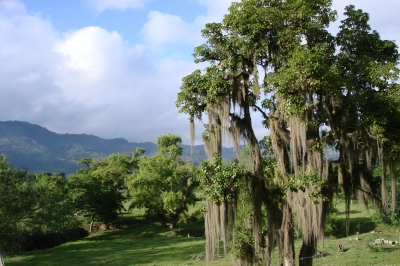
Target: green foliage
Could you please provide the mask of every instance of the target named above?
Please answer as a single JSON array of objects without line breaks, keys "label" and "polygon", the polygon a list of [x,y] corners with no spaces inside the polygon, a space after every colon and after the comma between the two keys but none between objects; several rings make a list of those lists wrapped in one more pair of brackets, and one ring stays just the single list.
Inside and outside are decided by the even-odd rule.
[{"label": "green foliage", "polygon": [[7,161],[5,156],[1,155],[0,158],[0,245],[10,252],[29,249],[47,248],[64,242],[69,238],[67,234],[72,235],[79,226],[79,222],[74,215],[75,207],[72,203],[66,181],[62,176],[47,174],[43,174],[34,176],[27,174],[27,171],[15,170]]},{"label": "green foliage", "polygon": [[235,227],[235,237],[232,249],[232,253],[235,259],[241,259],[245,261],[250,260],[249,263],[253,264],[254,248],[254,240],[252,234],[252,229],[250,228],[237,227],[236,229]]},{"label": "green foliage", "polygon": [[[179,113],[184,113],[189,115],[189,119],[193,122],[194,118],[201,119],[206,109],[208,103],[216,102],[219,97],[229,92],[230,86],[226,77],[226,73],[214,65],[206,68],[204,72],[197,70],[182,79],[181,91],[178,94],[176,105],[179,109]],[[207,47],[200,46],[196,50],[196,52],[201,54],[210,52]]]},{"label": "green foliage", "polygon": [[68,176],[68,185],[70,189],[73,202],[78,213],[78,214],[83,215],[91,221],[95,220],[107,224],[116,220],[118,216],[118,212],[123,209],[123,202],[125,198],[120,191],[114,189],[102,184],[101,181],[95,178],[86,172],[85,174],[74,175]]},{"label": "green foliage", "polygon": [[188,221],[191,222],[195,222],[199,221],[204,220],[205,211],[205,207],[203,204],[203,207],[199,209],[194,212],[188,217]]},{"label": "green foliage", "polygon": [[157,148],[159,153],[165,154],[169,154],[174,157],[181,156],[182,154],[182,147],[178,146],[182,143],[181,137],[177,135],[173,135],[172,133],[168,133],[170,134],[159,136],[157,139]]},{"label": "green foliage", "polygon": [[76,174],[68,177],[68,184],[73,201],[77,210],[91,221],[97,221],[108,224],[116,220],[120,211],[124,209],[123,203],[126,199],[124,194],[125,184],[125,180],[137,166],[138,158],[143,152],[139,149],[130,157],[124,154],[112,154],[106,159],[99,161],[94,161],[89,158],[81,159],[79,163],[87,164],[87,168],[79,169]]},{"label": "green foliage", "polygon": [[388,214],[376,213],[372,216],[373,219],[375,223],[378,223],[388,225],[394,229],[400,229],[400,215],[399,211],[392,212],[394,211],[390,210],[389,210]]},{"label": "green foliage", "polygon": [[395,228],[399,229],[400,227],[400,213],[397,211],[390,215],[391,219],[391,225]]},{"label": "green foliage", "polygon": [[220,153],[214,153],[212,157],[212,162],[210,163],[206,161],[202,162],[199,168],[198,175],[199,180],[200,184],[199,188],[200,188],[202,192],[204,197],[208,200],[217,202],[221,202],[226,200],[232,198],[236,192],[239,182],[245,173],[244,169],[240,167],[237,159],[232,159],[229,165],[224,164],[221,157]]},{"label": "green foliage", "polygon": [[291,175],[291,177],[289,181],[285,184],[285,189],[288,190],[301,190],[305,192],[307,188],[309,197],[314,198],[312,201],[314,204],[318,203],[318,198],[323,200],[324,201],[329,201],[328,197],[325,196],[323,192],[323,188],[326,188],[327,186],[326,182],[317,176],[315,175],[302,175],[294,176],[296,175]]},{"label": "green foliage", "polygon": [[[389,201],[388,208],[389,206],[387,214],[381,213],[373,218],[378,222],[387,224],[395,228],[400,228],[400,193],[397,192],[396,206],[391,205],[394,203],[390,202]],[[382,162],[378,166],[373,169],[372,173],[374,178],[378,183],[382,183],[381,177],[382,175]],[[392,199],[392,193],[393,193],[391,180],[386,180],[386,185],[388,189],[388,197]],[[399,175],[400,171],[400,164],[397,163],[393,173],[390,174],[391,179],[392,178]],[[400,187],[400,181],[397,177],[397,188]]]},{"label": "green foliage", "polygon": [[[196,48],[194,53],[195,63],[206,62],[213,68],[206,68],[203,72],[199,70],[184,78],[177,104],[181,112],[188,114],[191,122],[196,118],[200,119],[204,111],[209,114],[209,123],[203,136],[213,145],[223,142],[217,128],[227,126],[236,146],[239,138],[249,141],[252,148],[243,152],[244,157],[251,155],[252,164],[241,161],[243,166],[254,165],[251,196],[254,209],[254,225],[262,226],[261,201],[271,217],[286,206],[279,204],[289,189],[295,197],[287,199],[289,208],[300,210],[305,207],[291,201],[298,196],[309,198],[315,204],[319,200],[328,201],[334,193],[334,183],[343,187],[347,204],[354,193],[365,200],[378,198],[376,183],[367,176],[368,168],[378,162],[378,148],[391,168],[399,159],[400,113],[397,79],[399,74],[398,63],[399,57],[396,44],[392,41],[382,40],[376,31],[372,31],[368,23],[369,15],[351,5],[345,8],[344,18],[335,37],[328,32],[329,23],[336,19],[336,11],[331,10],[332,0],[311,1],[243,0],[232,4],[221,23],[208,23],[202,33],[207,42]],[[211,163],[201,163],[199,174],[200,186],[206,199],[217,202],[229,199],[237,190],[238,184],[232,169],[222,164],[221,159],[214,156]],[[310,226],[304,233],[304,242],[311,247],[324,226],[319,224],[318,219],[325,220],[324,203],[312,207],[314,212],[301,216],[303,226]],[[257,147],[249,107],[261,113],[264,119],[263,125],[269,127],[272,137]],[[339,172],[332,172],[330,163],[323,160],[325,146],[333,143],[337,143]],[[281,256],[286,260],[294,259],[291,236],[284,240]],[[282,228],[294,226],[289,217],[273,227]],[[257,234],[260,228],[253,231],[256,250],[261,246]],[[266,75],[260,79],[257,72],[262,66]],[[260,89],[266,92],[265,99],[261,99]],[[262,165],[260,161],[258,147],[263,154]],[[387,201],[387,191],[381,197]],[[312,253],[313,248],[303,250]],[[323,217],[312,217],[315,213]],[[387,184],[383,184],[382,192]],[[261,86],[259,80],[264,82]]]},{"label": "green foliage", "polygon": [[13,169],[4,155],[0,155],[0,245],[3,245],[13,237],[20,231],[24,221],[34,212],[36,204],[34,196],[34,192],[32,187],[29,183],[29,178],[26,171],[21,171]]},{"label": "green foliage", "polygon": [[330,236],[338,236],[342,235],[345,228],[340,226],[340,222],[338,219],[338,209],[333,206],[330,209],[330,211],[325,224],[325,235]]},{"label": "green foliage", "polygon": [[[238,196],[238,207],[236,213],[236,220],[232,234],[232,246],[231,251],[235,259],[239,259],[248,263],[251,265],[253,264],[253,260],[257,260],[257,254],[255,254],[254,243],[254,238],[252,232],[252,227],[251,225],[254,212],[251,199],[251,190],[245,180],[241,180],[239,184],[241,191]],[[265,228],[268,225],[264,225]]]},{"label": "green foliage", "polygon": [[195,172],[195,168],[193,164],[182,161],[180,157],[181,149],[178,145],[181,141],[179,136],[169,134],[164,136],[160,136],[157,140],[159,151],[156,155],[149,157],[144,156],[139,159],[137,171],[126,178],[126,182],[131,200],[131,204],[130,208],[145,208],[147,216],[154,216],[165,225],[168,219],[172,219],[171,227],[174,227],[181,214],[187,211],[187,206],[195,203],[196,197],[192,190],[196,187]]},{"label": "green foliage", "polygon": [[25,226],[29,227],[31,231],[36,231],[44,233],[53,232],[51,233],[62,232],[71,229],[80,227],[79,220],[73,215],[76,210],[70,196],[69,189],[67,185],[67,181],[64,177],[53,174],[52,175],[46,174],[42,174],[40,175],[36,175],[31,185],[33,189],[36,201],[35,211],[28,221],[25,222]]}]

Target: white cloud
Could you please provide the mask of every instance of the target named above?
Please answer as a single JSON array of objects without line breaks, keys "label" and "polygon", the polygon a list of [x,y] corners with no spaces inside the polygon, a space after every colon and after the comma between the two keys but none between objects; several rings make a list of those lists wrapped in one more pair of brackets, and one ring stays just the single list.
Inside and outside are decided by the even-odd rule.
[{"label": "white cloud", "polygon": [[66,68],[80,72],[85,75],[85,79],[92,80],[96,80],[102,75],[106,75],[105,71],[110,63],[110,61],[116,60],[121,54],[124,48],[122,38],[116,31],[109,32],[101,28],[92,26],[84,28],[65,34],[64,40],[56,44],[55,49],[54,50],[62,54],[65,60],[64,65]]},{"label": "white cloud", "polygon": [[197,0],[197,2],[201,5],[205,6],[207,8],[207,12],[206,15],[202,15],[197,17],[196,19],[196,23],[199,24],[203,24],[203,26],[207,23],[214,22],[218,22],[222,21],[224,15],[228,13],[228,9],[230,6],[232,2],[236,2],[238,1],[224,0]]},{"label": "white cloud", "polygon": [[169,44],[189,45],[193,47],[201,45],[204,41],[201,36],[201,31],[205,26],[206,23],[222,21],[223,15],[227,13],[228,8],[231,4],[231,0],[197,0],[198,4],[206,7],[206,14],[193,17],[193,21],[185,21],[180,16],[172,14],[162,13],[158,11],[150,11],[148,15],[148,20],[143,27],[141,31],[143,38],[145,41],[147,46],[154,52],[164,52],[165,46]]},{"label": "white cloud", "polygon": [[[14,1],[0,1],[0,61],[2,65],[0,68],[0,75],[1,79],[0,86],[0,114],[3,118],[7,114],[30,115],[34,115],[38,109],[39,103],[48,101],[60,91],[58,87],[52,86],[54,71],[53,66],[58,61],[57,54],[51,51],[53,43],[58,38],[57,34],[52,28],[49,22],[39,17],[28,15],[24,6],[18,2]],[[38,86],[42,93],[37,93],[36,89]]]},{"label": "white cloud", "polygon": [[151,11],[148,16],[148,20],[144,26],[141,32],[143,36],[145,41],[149,44],[153,46],[158,45],[162,45],[166,44],[175,43],[198,44],[200,40],[200,30],[194,25],[184,21],[183,19],[176,15],[167,14],[156,11]]},{"label": "white cloud", "polygon": [[[125,137],[132,141],[155,141],[157,136],[175,130],[177,134],[181,134],[187,130],[187,123],[173,123],[178,114],[175,104],[176,95],[179,89],[181,77],[189,73],[194,66],[192,62],[177,61],[166,59],[154,62],[147,54],[144,48],[140,46],[131,46],[124,43],[122,37],[115,32],[110,32],[98,27],[88,27],[65,35],[64,39],[57,44],[57,50],[64,56],[56,80],[58,86],[62,88],[66,99],[81,106],[85,107],[83,111],[89,114],[76,111],[76,117],[80,117],[80,121],[76,121],[77,127],[83,132],[95,132],[100,136],[109,138],[116,137]],[[60,131],[68,132],[68,129],[60,125]]]},{"label": "white cloud", "polygon": [[11,13],[24,15],[26,13],[26,9],[24,5],[16,1],[12,0],[4,0],[0,1],[0,8],[1,6],[0,12],[1,16],[3,16]]},{"label": "white cloud", "polygon": [[123,137],[136,142],[155,141],[157,136],[170,132],[182,135],[186,144],[190,141],[184,137],[188,130],[187,119],[178,119],[179,115],[175,105],[176,95],[181,84],[181,78],[193,71],[195,66],[192,62],[180,61],[165,58],[158,60],[152,59],[144,46],[127,44],[119,33],[98,27],[86,27],[63,34],[56,33],[50,23],[42,18],[28,14],[23,6],[17,2],[3,2],[0,7],[0,46],[0,61],[5,67],[0,67],[0,77],[8,77],[0,82],[0,120],[20,120],[38,124],[58,133],[85,133],[107,138]]},{"label": "white cloud", "polygon": [[85,1],[89,6],[92,9],[98,13],[100,13],[108,9],[124,10],[129,9],[135,9],[144,7],[145,3],[149,0],[85,0]]}]

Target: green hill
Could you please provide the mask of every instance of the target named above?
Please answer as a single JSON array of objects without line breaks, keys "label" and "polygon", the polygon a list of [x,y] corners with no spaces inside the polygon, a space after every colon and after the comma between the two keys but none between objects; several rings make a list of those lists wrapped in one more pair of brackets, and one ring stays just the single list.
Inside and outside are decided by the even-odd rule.
[{"label": "green hill", "polygon": [[[114,153],[123,153],[130,154],[138,147],[145,149],[148,156],[156,152],[156,144],[151,142],[138,143],[130,142],[123,138],[105,139],[93,135],[81,134],[60,134],[52,132],[41,126],[25,122],[15,121],[0,122],[0,154],[5,154],[7,158],[15,168],[26,168],[32,173],[50,172],[63,173],[67,174],[76,172],[79,167],[77,163],[80,159],[89,157],[95,159],[103,158]],[[183,149],[183,155],[186,160],[191,160],[197,165],[206,158],[203,145],[194,145],[192,153],[189,145],[182,145]],[[232,148],[223,148],[223,157],[227,160],[236,156]]]}]

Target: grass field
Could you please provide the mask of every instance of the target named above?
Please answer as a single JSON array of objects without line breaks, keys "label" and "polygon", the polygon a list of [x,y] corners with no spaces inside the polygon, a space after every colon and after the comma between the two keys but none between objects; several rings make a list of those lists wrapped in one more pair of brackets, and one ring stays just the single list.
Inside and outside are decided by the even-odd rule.
[{"label": "grass field", "polygon": [[[67,266],[100,265],[132,265],[205,265],[204,254],[205,238],[195,235],[203,228],[203,222],[197,222],[178,225],[178,229],[171,231],[161,227],[156,223],[151,223],[142,219],[140,211],[136,211],[131,214],[126,214],[121,217],[122,223],[129,226],[121,229],[94,233],[83,239],[65,244],[51,249],[26,252],[21,254],[5,255],[5,266],[30,266],[54,265]],[[383,225],[374,225],[370,212],[353,202],[351,216],[351,236],[340,238],[331,237],[318,243],[318,251],[324,252],[326,256],[314,259],[314,265],[362,265],[389,266],[400,265],[400,245],[371,245],[377,238],[381,238],[400,241],[400,234],[393,229]],[[344,230],[344,215],[343,207],[340,201],[337,205],[338,211],[336,215],[337,222],[340,226],[335,230]],[[226,258],[219,259],[210,264],[215,266],[233,265],[232,257],[229,253]],[[280,265],[278,254],[275,250],[273,258],[272,265]],[[336,248],[340,244],[348,251],[339,253]],[[384,233],[377,235],[369,233],[374,228]],[[296,244],[296,252],[300,250],[301,239],[297,239]],[[359,241],[349,240],[358,237]]]}]

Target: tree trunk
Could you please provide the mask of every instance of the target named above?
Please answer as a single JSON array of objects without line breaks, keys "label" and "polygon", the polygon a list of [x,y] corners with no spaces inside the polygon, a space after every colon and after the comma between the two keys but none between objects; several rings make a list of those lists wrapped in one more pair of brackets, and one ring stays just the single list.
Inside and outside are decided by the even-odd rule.
[{"label": "tree trunk", "polygon": [[[169,229],[174,229],[176,225],[179,220],[179,215],[185,211],[186,204],[189,193],[190,195],[191,190],[191,186],[189,185],[187,185],[185,192],[185,194],[183,198],[181,206],[175,210],[176,215],[173,219],[169,227]],[[193,178],[189,178],[188,180],[188,184],[191,183],[192,179]]]},{"label": "tree trunk", "polygon": [[162,228],[166,228],[167,226],[165,219],[162,219],[160,220]]},{"label": "tree trunk", "polygon": [[2,249],[0,246],[0,266],[5,266],[5,265],[2,254]]},{"label": "tree trunk", "polygon": [[165,216],[162,214],[157,214],[157,215],[159,218],[162,228],[166,228],[167,226]]},{"label": "tree trunk", "polygon": [[387,183],[386,164],[385,160],[386,160],[385,156],[386,155],[382,154],[382,183],[381,185],[382,201],[383,212],[386,216],[388,213],[388,196]]},{"label": "tree trunk", "polygon": [[264,260],[265,265],[270,265],[271,263],[271,256],[274,245],[274,237],[272,229],[272,230],[269,231],[266,240],[266,247],[265,251]]},{"label": "tree trunk", "polygon": [[252,202],[254,214],[253,215],[253,230],[254,246],[254,250],[256,254],[262,254],[262,248],[264,240],[261,233],[262,229],[263,220],[262,213],[262,206],[263,196],[262,192],[264,191],[265,184],[262,160],[261,154],[258,142],[253,129],[251,120],[250,109],[248,105],[244,106],[245,114],[245,124],[249,143],[251,151],[251,159],[252,157],[254,176],[252,181]]},{"label": "tree trunk", "polygon": [[282,207],[283,207],[283,217],[281,229],[281,243],[282,247],[281,251],[282,265],[287,266],[294,266],[295,264],[294,238],[294,232],[292,220],[292,216],[290,208],[286,202],[285,202]]},{"label": "tree trunk", "polygon": [[315,238],[311,237],[308,242],[303,240],[303,241],[299,256],[299,266],[312,266],[313,262],[313,256],[315,255],[316,247],[315,249],[316,243]]},{"label": "tree trunk", "polygon": [[171,225],[170,223],[169,228],[170,230],[174,229],[179,219],[179,214],[175,216],[172,220]]},{"label": "tree trunk", "polygon": [[398,189],[397,182],[397,178],[394,172],[392,175],[392,180],[391,178],[392,184],[392,214],[392,218],[393,220],[396,210],[397,201]]},{"label": "tree trunk", "polygon": [[219,253],[219,246],[220,226],[220,222],[219,205],[215,202],[210,201],[206,200],[205,226],[206,246],[206,261],[207,263],[215,259],[215,258]]},{"label": "tree trunk", "polygon": [[93,232],[92,231],[94,223],[94,218],[92,218],[89,228],[89,234]]}]

